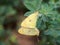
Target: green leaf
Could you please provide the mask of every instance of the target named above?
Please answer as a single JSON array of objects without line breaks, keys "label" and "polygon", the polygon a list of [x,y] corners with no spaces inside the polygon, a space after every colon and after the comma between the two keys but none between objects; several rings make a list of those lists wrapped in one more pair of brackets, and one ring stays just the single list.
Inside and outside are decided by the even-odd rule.
[{"label": "green leaf", "polygon": [[13,9],[12,6],[7,6],[7,7],[6,11],[7,9],[6,15],[15,15],[16,14],[16,10]]},{"label": "green leaf", "polygon": [[17,43],[17,40],[15,35],[11,35],[9,39],[12,43]]},{"label": "green leaf", "polygon": [[6,10],[6,6],[0,6],[0,16],[2,16],[2,15]]},{"label": "green leaf", "polygon": [[56,40],[59,44],[60,43],[60,36],[56,38]]},{"label": "green leaf", "polygon": [[3,28],[3,25],[0,25],[0,30],[4,29]]},{"label": "green leaf", "polygon": [[5,17],[6,16],[1,16],[0,19],[0,25],[4,25],[3,24]]},{"label": "green leaf", "polygon": [[14,0],[13,2],[14,6],[18,6],[20,3],[20,1],[18,0]]},{"label": "green leaf", "polygon": [[2,41],[0,41],[0,45],[4,45],[6,44]]},{"label": "green leaf", "polygon": [[59,36],[60,36],[60,30],[50,29],[46,30],[44,33],[45,35],[49,35],[55,37],[55,38]]},{"label": "green leaf", "polygon": [[51,20],[48,16],[44,15],[42,15],[42,16],[38,18],[37,23],[37,28],[40,30],[46,30],[50,24],[50,20]]},{"label": "green leaf", "polygon": [[54,7],[50,5],[46,4],[41,4],[41,7],[39,11],[41,14],[46,15],[50,14],[50,16],[53,12],[53,9]]},{"label": "green leaf", "polygon": [[[60,45],[60,36],[59,38],[60,34],[60,0],[49,0],[48,3],[46,3],[42,2],[43,1],[48,1],[46,0],[40,0],[42,1],[39,3],[36,4],[36,2],[39,0],[32,0],[34,1],[30,0],[25,0],[24,3],[24,4],[30,11],[34,11],[38,10],[40,13],[41,14],[43,15],[39,17],[36,24],[38,25],[36,26],[40,31],[41,32],[39,36],[41,38],[40,43],[40,45]],[[24,15],[26,16],[30,16],[28,15],[34,12],[32,12],[28,12]],[[38,5],[40,6],[37,6]],[[58,8],[58,9],[57,10],[57,8]],[[42,36],[41,37],[41,35],[42,35]],[[45,36],[45,37],[44,38],[44,36]],[[54,38],[51,38],[52,37]],[[58,43],[57,44],[57,42],[58,42]]]},{"label": "green leaf", "polygon": [[50,0],[49,2],[50,4],[54,4],[60,0]]},{"label": "green leaf", "polygon": [[0,40],[5,38],[6,37],[5,30],[4,30],[2,25],[0,25]]},{"label": "green leaf", "polygon": [[33,11],[29,11],[25,13],[24,16],[28,16],[33,13],[35,12]]},{"label": "green leaf", "polygon": [[39,43],[39,45],[46,45],[47,38],[45,37],[47,36],[43,36]]},{"label": "green leaf", "polygon": [[40,8],[40,5],[42,0],[24,0],[24,4],[28,9],[32,11],[37,10],[41,9]]}]

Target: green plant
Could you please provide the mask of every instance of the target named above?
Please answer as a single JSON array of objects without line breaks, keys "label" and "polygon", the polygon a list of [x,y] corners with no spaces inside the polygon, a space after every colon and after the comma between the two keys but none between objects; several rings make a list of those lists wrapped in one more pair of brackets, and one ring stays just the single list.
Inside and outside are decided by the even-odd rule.
[{"label": "green plant", "polygon": [[[3,24],[5,23],[5,24],[7,24],[7,22],[9,23],[10,22],[9,20],[7,21],[7,20],[5,20],[5,18],[11,16],[15,17],[15,19],[12,20],[16,20],[17,15],[16,14],[18,13],[18,11],[20,11],[21,9],[24,10],[25,9],[25,7],[30,11],[26,12],[24,16],[29,16],[29,14],[30,14],[36,11],[39,11],[40,12],[39,17],[37,21],[37,28],[39,29],[40,32],[39,38],[40,38],[40,43],[39,43],[40,45],[60,45],[60,0],[22,0],[23,1],[23,3],[21,3],[21,0],[0,0],[0,45],[12,45],[11,42],[17,43],[16,42],[14,42],[15,41],[15,39],[13,39],[14,37],[9,38],[9,40],[5,42],[6,38],[8,36],[10,37],[12,35],[10,30],[7,31],[7,29],[6,30],[4,29]],[[25,4],[23,5],[23,4]],[[26,6],[24,7],[24,6]],[[15,45],[15,44],[14,44]]]},{"label": "green plant", "polygon": [[40,36],[39,37],[41,38],[40,43],[40,45],[60,45],[60,0],[24,0],[24,5],[27,6],[25,7],[31,11],[26,12],[25,15],[25,16],[29,16],[29,14],[34,13],[32,12],[39,11],[40,12],[39,17],[37,21],[37,27],[40,31]]},{"label": "green plant", "polygon": [[[0,0],[0,45],[12,45],[11,43],[17,43],[17,42],[14,42],[14,40],[16,40],[16,39],[12,39],[10,37],[12,37],[13,38],[14,36],[12,37],[11,31],[12,32],[11,29],[8,27],[8,25],[11,25],[10,23],[15,22],[17,16],[16,14],[17,14],[17,10],[22,7],[19,5],[20,4],[20,1],[19,0]],[[9,28],[7,29],[7,28]],[[18,7],[19,7],[19,8]],[[7,28],[6,27],[7,27]],[[7,40],[7,41],[6,41]],[[11,41],[11,42],[10,41]],[[16,44],[15,45],[16,45]]]}]

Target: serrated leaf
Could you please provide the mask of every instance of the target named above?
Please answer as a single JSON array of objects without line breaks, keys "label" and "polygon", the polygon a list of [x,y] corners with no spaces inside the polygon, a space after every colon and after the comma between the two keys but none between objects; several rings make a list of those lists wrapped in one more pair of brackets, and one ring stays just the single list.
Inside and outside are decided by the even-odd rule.
[{"label": "serrated leaf", "polygon": [[41,4],[41,7],[39,11],[41,11],[39,12],[45,15],[52,14],[53,12],[53,6],[46,4]]},{"label": "serrated leaf", "polygon": [[34,11],[35,10],[39,10],[40,9],[40,5],[42,0],[25,0],[24,3],[25,6],[30,10]]}]

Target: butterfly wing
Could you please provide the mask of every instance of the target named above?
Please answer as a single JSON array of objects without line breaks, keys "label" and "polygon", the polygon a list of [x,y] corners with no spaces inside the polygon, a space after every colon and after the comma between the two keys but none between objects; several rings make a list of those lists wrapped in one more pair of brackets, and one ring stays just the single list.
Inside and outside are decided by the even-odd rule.
[{"label": "butterfly wing", "polygon": [[29,15],[26,19],[22,21],[21,26],[23,27],[34,28],[36,27],[36,23],[37,19],[39,13],[37,12],[32,13],[34,14]]},{"label": "butterfly wing", "polygon": [[38,31],[36,28],[27,28],[21,27],[18,31],[20,34],[32,36],[37,35],[38,37],[39,33],[39,29]]}]

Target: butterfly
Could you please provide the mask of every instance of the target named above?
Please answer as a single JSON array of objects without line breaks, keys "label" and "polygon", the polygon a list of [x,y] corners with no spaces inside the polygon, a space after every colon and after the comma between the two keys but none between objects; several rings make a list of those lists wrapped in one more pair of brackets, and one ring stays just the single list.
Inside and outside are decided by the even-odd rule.
[{"label": "butterfly", "polygon": [[39,35],[39,31],[36,27],[36,24],[38,17],[39,12],[37,12],[39,11],[35,12],[29,15],[26,19],[22,21],[21,25],[21,29],[20,27],[18,31],[20,34],[28,35],[32,35],[30,36],[35,35]]}]

